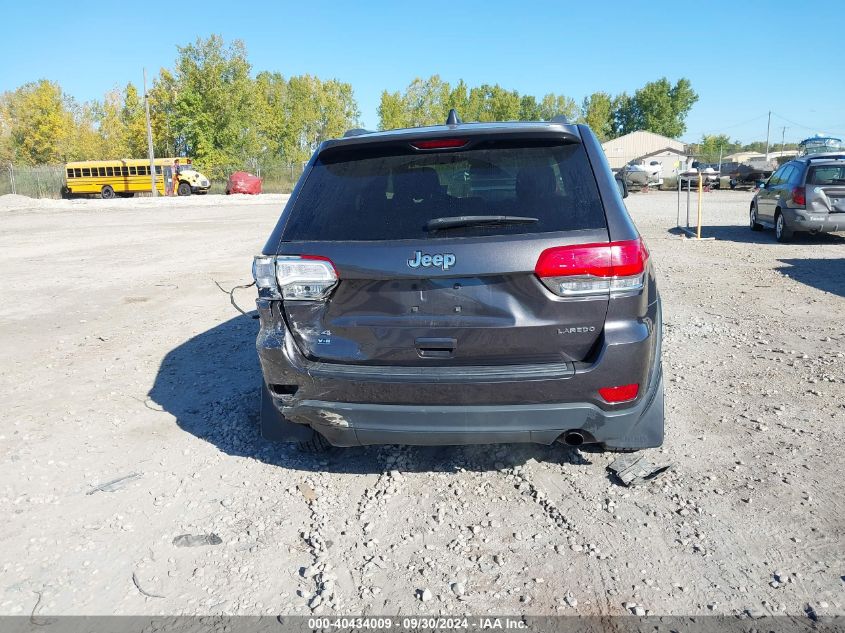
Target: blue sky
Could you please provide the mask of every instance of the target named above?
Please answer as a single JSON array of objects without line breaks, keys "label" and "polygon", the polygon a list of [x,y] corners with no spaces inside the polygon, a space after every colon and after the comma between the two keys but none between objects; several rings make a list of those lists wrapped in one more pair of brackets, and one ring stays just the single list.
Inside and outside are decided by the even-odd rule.
[{"label": "blue sky", "polygon": [[[651,79],[688,77],[701,98],[688,116],[685,140],[698,140],[702,133],[724,132],[745,142],[765,139],[767,111],[773,110],[771,140],[779,143],[784,125],[786,141],[798,140],[818,131],[845,135],[845,81],[841,50],[815,46],[814,41],[833,43],[843,39],[845,0],[742,1],[733,3],[633,2],[427,2],[224,2],[191,0],[157,3],[93,3],[43,1],[36,12],[30,2],[4,3],[0,37],[0,92],[41,77],[57,81],[78,100],[101,98],[107,90],[131,80],[140,85],[142,66],[152,71],[173,65],[177,46],[214,33],[245,41],[254,71],[270,70],[289,75],[308,73],[352,83],[366,127],[376,127],[379,93],[402,89],[415,77],[436,74],[453,83],[462,78],[470,85],[493,83],[528,94],[563,93],[579,101],[592,91],[631,92]],[[132,7],[131,12],[102,8]]]}]

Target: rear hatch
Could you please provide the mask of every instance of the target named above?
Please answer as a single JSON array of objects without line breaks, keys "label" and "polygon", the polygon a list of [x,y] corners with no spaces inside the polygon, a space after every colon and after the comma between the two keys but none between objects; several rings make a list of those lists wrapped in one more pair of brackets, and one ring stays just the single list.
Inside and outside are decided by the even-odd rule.
[{"label": "rear hatch", "polygon": [[812,164],[809,168],[805,187],[807,211],[821,213],[845,213],[845,161],[836,161],[823,164]]},{"label": "rear hatch", "polygon": [[585,148],[573,132],[552,138],[517,137],[498,138],[453,137],[421,141],[403,139],[359,146],[343,146],[319,154],[292,205],[288,206],[278,256],[317,258],[338,280],[320,300],[283,299],[283,314],[299,350],[309,359],[330,363],[417,366],[537,364],[585,360],[602,332],[608,305],[608,296],[559,296],[556,285],[543,282],[534,271],[544,250],[575,244],[606,244],[609,238],[603,205]]}]

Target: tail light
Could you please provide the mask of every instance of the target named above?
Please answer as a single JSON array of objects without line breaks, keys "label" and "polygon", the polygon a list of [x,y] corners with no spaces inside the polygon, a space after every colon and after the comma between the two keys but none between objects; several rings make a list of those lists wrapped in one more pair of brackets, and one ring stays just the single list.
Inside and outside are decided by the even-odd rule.
[{"label": "tail light", "polygon": [[259,291],[263,290],[272,297],[288,300],[325,300],[338,281],[338,276],[333,264],[328,258],[310,255],[289,255],[270,257],[261,255],[254,258],[253,269],[253,276]]},{"label": "tail light", "polygon": [[419,150],[453,149],[463,147],[469,143],[469,139],[439,139],[415,141],[411,146]]},{"label": "tail light", "polygon": [[805,187],[794,187],[792,190],[792,198],[794,203],[801,206],[806,206],[806,192]]},{"label": "tail light", "polygon": [[542,252],[535,267],[535,274],[549,290],[560,296],[612,295],[638,291],[643,288],[646,264],[649,254],[641,238],[633,240],[615,242],[554,247]]},{"label": "tail light", "polygon": [[615,404],[630,401],[636,399],[639,391],[639,384],[634,383],[626,385],[601,388],[598,391],[600,396],[609,404]]}]

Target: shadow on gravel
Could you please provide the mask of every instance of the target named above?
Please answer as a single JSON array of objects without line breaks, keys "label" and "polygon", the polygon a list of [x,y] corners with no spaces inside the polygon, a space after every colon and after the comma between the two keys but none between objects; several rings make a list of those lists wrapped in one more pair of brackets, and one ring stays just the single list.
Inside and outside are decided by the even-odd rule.
[{"label": "shadow on gravel", "polygon": [[258,322],[249,316],[236,317],[189,339],[167,353],[160,366],[149,398],[175,417],[180,428],[212,444],[228,455],[252,458],[262,462],[295,470],[358,474],[380,473],[393,467],[393,463],[401,454],[404,471],[421,472],[435,471],[452,472],[461,469],[483,472],[521,464],[531,459],[548,463],[579,466],[591,464],[590,453],[559,445],[549,447],[537,445],[504,445],[456,447],[366,447],[339,449],[327,454],[314,456],[301,453],[291,445],[268,442],[261,437],[258,429],[259,391],[261,372],[255,348]]},{"label": "shadow on gravel", "polygon": [[[713,238],[717,240],[753,244],[772,244],[778,246],[773,230],[751,231],[747,225],[702,225],[702,238]],[[832,244],[845,244],[845,236],[829,233],[825,233],[814,235],[807,233],[796,233],[792,239],[795,244],[817,244],[821,245]],[[674,236],[688,235],[679,228],[672,228],[667,231]]]},{"label": "shadow on gravel", "polygon": [[778,261],[786,265],[775,269],[791,279],[826,292],[845,298],[845,258],[833,259],[808,259],[782,259]]}]

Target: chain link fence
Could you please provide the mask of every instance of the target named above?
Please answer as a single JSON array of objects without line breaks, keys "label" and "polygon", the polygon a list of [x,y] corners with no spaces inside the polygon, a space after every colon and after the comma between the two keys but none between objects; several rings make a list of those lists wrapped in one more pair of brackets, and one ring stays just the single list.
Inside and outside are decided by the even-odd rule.
[{"label": "chain link fence", "polygon": [[[0,166],[0,195],[14,194],[37,198],[60,198],[64,180],[64,166],[18,166],[7,164]],[[289,165],[281,164],[266,167],[251,173],[258,175],[263,179],[263,193],[290,193],[303,171],[303,165],[298,163]],[[224,194],[228,175],[240,169],[233,168],[225,170],[227,178],[211,179],[210,194]],[[197,168],[202,172],[202,167]]]},{"label": "chain link fence", "polygon": [[0,168],[0,195],[9,194],[16,194],[36,198],[61,198],[61,189],[64,183],[64,170],[62,166],[20,167],[6,164]]}]

